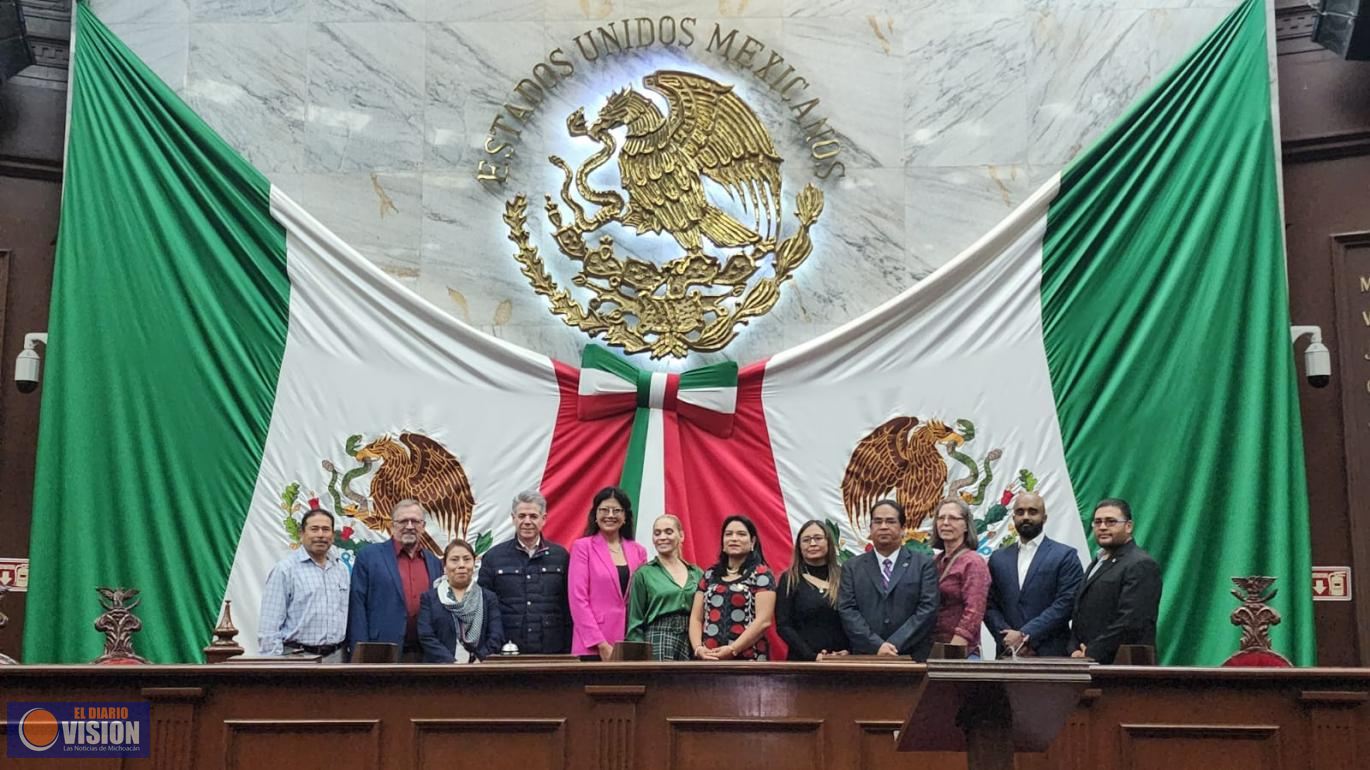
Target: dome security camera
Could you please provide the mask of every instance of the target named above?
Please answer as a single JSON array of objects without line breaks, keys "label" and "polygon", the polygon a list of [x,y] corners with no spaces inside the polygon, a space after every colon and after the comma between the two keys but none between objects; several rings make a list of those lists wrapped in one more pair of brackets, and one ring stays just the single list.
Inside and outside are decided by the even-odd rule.
[{"label": "dome security camera", "polygon": [[16,360],[15,379],[17,389],[22,393],[31,393],[37,388],[41,374],[41,360],[36,351],[27,349],[20,352]]},{"label": "dome security camera", "polygon": [[1305,350],[1305,375],[1310,385],[1316,388],[1323,388],[1330,382],[1331,366],[1330,353],[1327,347],[1321,342],[1311,342]]},{"label": "dome security camera", "polygon": [[1302,336],[1310,336],[1310,341],[1304,353],[1305,376],[1311,387],[1318,388],[1324,388],[1330,383],[1331,367],[1330,351],[1322,341],[1322,334],[1319,326],[1307,325],[1291,326],[1291,343],[1296,343]]},{"label": "dome security camera", "polygon": [[22,393],[30,393],[37,389],[41,376],[41,360],[36,348],[37,344],[41,343],[46,347],[47,339],[47,333],[27,333],[24,339],[24,347],[16,358],[15,371],[15,381],[17,389]]}]

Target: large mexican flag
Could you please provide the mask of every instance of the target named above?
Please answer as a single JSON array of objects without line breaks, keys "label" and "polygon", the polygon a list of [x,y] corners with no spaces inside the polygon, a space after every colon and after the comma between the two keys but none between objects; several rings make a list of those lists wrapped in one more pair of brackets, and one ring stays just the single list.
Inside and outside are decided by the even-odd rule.
[{"label": "large mexican flag", "polygon": [[81,662],[98,656],[96,584],[141,588],[139,651],[156,662],[198,661],[224,598],[232,599],[245,647],[255,648],[257,601],[269,566],[290,551],[300,511],[314,499],[341,516],[343,553],[384,538],[389,504],[411,495],[426,503],[435,547],[457,534],[484,544],[511,536],[510,498],[537,485],[552,500],[547,534],[563,542],[580,535],[594,490],[618,482],[633,491],[642,533],[663,510],[685,519],[688,556],[705,564],[716,558],[720,520],[738,511],[756,519],[771,564],[787,564],[793,531],[810,517],[831,522],[848,554],[864,549],[865,514],[876,497],[899,496],[919,520],[940,496],[956,494],[974,507],[984,553],[1013,540],[1004,502],[1025,487],[1046,496],[1049,535],[1089,552],[1083,520],[1100,497],[1124,496],[1135,506],[1138,540],[1164,568],[1160,655],[1165,663],[1217,664],[1236,648],[1238,633],[1228,624],[1230,576],[1278,576],[1276,647],[1301,665],[1314,663],[1305,485],[1285,286],[1263,4],[1248,0],[1088,150],[990,233],[922,283],[828,335],[762,362],[668,374],[591,346],[581,362],[557,362],[468,328],[391,280],[254,171],[79,4],[63,208],[42,407],[25,648],[27,662]]}]

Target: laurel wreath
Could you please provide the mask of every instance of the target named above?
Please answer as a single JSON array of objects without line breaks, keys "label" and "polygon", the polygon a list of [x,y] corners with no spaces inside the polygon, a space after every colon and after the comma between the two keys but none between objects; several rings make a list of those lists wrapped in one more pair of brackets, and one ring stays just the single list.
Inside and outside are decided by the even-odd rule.
[{"label": "laurel wreath", "polygon": [[[572,282],[595,295],[584,305],[550,275],[536,245],[532,244],[527,225],[527,197],[521,194],[506,202],[503,218],[521,270],[535,292],[547,298],[550,311],[569,325],[629,353],[649,352],[652,359],[684,356],[690,351],[712,352],[724,349],[751,320],[770,311],[779,300],[781,286],[807,258],[814,248],[808,231],[823,210],[823,193],[810,183],[797,194],[795,214],[800,224],[798,231],[775,247],[769,242],[720,264],[716,258],[697,253],[683,255],[660,266],[615,254],[612,238],[602,237],[596,249],[585,243],[586,224],[573,221],[564,225],[560,210],[550,196],[546,196],[547,217],[556,230],[556,244],[565,257],[582,265]],[[748,285],[767,256],[773,255],[773,274]],[[737,297],[731,308],[725,301]],[[708,291],[722,286],[723,292]]]}]

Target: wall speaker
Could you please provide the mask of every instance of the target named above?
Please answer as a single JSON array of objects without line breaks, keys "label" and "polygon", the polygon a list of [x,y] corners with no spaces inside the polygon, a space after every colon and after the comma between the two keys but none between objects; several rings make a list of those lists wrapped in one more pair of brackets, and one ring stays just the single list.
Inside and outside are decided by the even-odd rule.
[{"label": "wall speaker", "polygon": [[1319,15],[1315,23],[1312,36],[1314,42],[1349,60],[1370,60],[1370,0],[1319,0]]}]

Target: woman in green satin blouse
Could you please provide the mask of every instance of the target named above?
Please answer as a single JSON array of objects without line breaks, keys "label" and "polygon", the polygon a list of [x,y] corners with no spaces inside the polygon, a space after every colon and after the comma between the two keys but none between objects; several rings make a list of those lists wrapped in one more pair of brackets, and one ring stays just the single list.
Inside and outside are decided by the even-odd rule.
[{"label": "woman in green satin blouse", "polygon": [[684,561],[680,551],[685,535],[680,521],[675,515],[665,514],[653,522],[652,541],[658,555],[642,566],[633,576],[629,591],[629,612],[626,640],[651,642],[653,659],[659,661],[688,660],[692,658],[688,637],[688,621],[696,587],[702,576],[701,568]]}]

